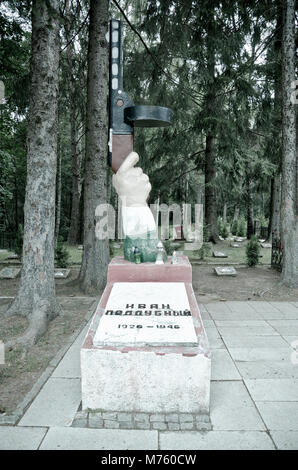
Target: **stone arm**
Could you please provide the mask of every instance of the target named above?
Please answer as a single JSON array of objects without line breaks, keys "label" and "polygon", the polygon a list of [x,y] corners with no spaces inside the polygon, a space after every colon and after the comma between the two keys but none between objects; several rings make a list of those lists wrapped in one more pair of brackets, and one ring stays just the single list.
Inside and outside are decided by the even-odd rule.
[{"label": "stone arm", "polygon": [[155,262],[158,239],[157,230],[153,215],[147,204],[147,200],[151,189],[151,185],[148,176],[144,174],[141,168],[133,166],[138,162],[140,156],[135,152],[131,152],[127,157],[113,177],[113,185],[119,197],[121,205],[121,211],[123,227],[123,231],[125,236],[124,243],[124,258],[130,261],[134,261],[134,248],[136,247],[140,250],[143,263],[147,261]]}]

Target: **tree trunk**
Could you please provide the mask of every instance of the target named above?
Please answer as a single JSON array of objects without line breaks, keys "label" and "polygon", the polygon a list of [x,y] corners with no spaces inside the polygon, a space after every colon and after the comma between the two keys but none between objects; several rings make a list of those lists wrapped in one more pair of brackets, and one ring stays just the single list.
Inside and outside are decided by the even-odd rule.
[{"label": "tree trunk", "polygon": [[253,226],[253,204],[251,190],[251,182],[248,176],[246,179],[246,192],[247,190],[246,198],[247,218],[247,239],[250,239],[253,234],[254,231]]},{"label": "tree trunk", "polygon": [[107,142],[107,95],[108,91],[107,72],[107,65],[108,51],[106,37],[108,26],[108,0],[92,0],[90,7],[90,19],[88,53],[87,100],[86,127],[86,157],[84,187],[84,248],[83,257],[79,279],[82,289],[89,293],[98,293],[105,285],[107,268],[109,260],[109,243],[108,239],[99,240],[95,235],[96,221],[95,211],[97,206],[107,202],[106,168]]},{"label": "tree trunk", "polygon": [[225,225],[227,222],[227,205],[228,204],[224,203],[223,212],[223,224]]},{"label": "tree trunk", "polygon": [[78,129],[79,127],[77,117],[76,95],[74,69],[73,65],[74,57],[74,47],[73,42],[71,39],[71,17],[69,7],[69,1],[66,2],[65,29],[66,42],[69,43],[66,52],[68,71],[69,90],[70,112],[70,125],[71,147],[72,171],[72,186],[71,207],[70,226],[68,236],[68,244],[73,245],[77,245],[78,240],[79,218],[79,214],[81,191],[81,157],[82,155]]},{"label": "tree trunk", "polygon": [[32,345],[46,332],[49,321],[57,315],[60,310],[56,300],[54,274],[54,239],[55,217],[55,191],[57,148],[57,106],[59,51],[59,21],[58,0],[45,1],[41,0],[34,0],[32,7],[32,26],[31,83],[28,133],[27,138],[27,180],[24,211],[24,227],[23,264],[19,289],[16,297],[6,314],[7,316],[17,314],[27,316],[29,323],[29,327],[22,337],[18,338],[7,346],[15,344]]},{"label": "tree trunk", "polygon": [[284,5],[283,38],[282,48],[283,54],[283,75],[282,80],[283,102],[283,110],[282,123],[283,137],[282,142],[283,146],[282,177],[282,192],[281,213],[282,233],[283,255],[282,282],[288,286],[298,287],[298,224],[297,201],[297,166],[296,143],[295,110],[294,103],[291,102],[291,95],[292,91],[291,84],[295,75],[295,0],[285,0]]},{"label": "tree trunk", "polygon": [[214,115],[214,109],[216,109],[215,88],[215,51],[214,10],[211,9],[208,20],[207,33],[207,66],[209,77],[209,84],[206,96],[206,106],[207,118],[212,121],[208,126],[206,134],[205,163],[205,221],[209,236],[209,240],[215,243],[219,240],[217,218],[216,188],[215,184],[216,174],[216,124],[212,119]]},{"label": "tree trunk", "polygon": [[209,240],[215,243],[219,240],[218,234],[217,219],[216,191],[215,185],[216,171],[216,158],[215,141],[215,137],[209,134],[206,138],[205,168],[205,221],[209,235]]},{"label": "tree trunk", "polygon": [[271,179],[271,187],[270,210],[270,219],[269,224],[268,237],[267,242],[271,242],[272,238],[280,238],[280,230],[281,232],[280,223],[280,207],[281,185],[281,179],[280,174]]},{"label": "tree trunk", "polygon": [[60,225],[61,215],[61,202],[62,180],[62,153],[59,140],[59,136],[58,139],[57,160],[57,180],[56,187],[57,185],[56,207],[56,212],[55,233],[55,246],[56,248],[57,244],[59,236]]}]

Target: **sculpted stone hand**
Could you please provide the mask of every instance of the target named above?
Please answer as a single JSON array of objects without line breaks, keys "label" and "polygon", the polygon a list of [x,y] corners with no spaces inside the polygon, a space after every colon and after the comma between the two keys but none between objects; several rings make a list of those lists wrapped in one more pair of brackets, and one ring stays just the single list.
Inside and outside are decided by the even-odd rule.
[{"label": "sculpted stone hand", "polygon": [[135,152],[131,152],[127,157],[113,177],[113,184],[121,202],[121,209],[123,228],[125,237],[124,244],[124,258],[130,261],[134,261],[134,249],[137,247],[141,253],[143,263],[149,261],[154,262],[156,258],[156,250],[158,238],[155,221],[151,211],[147,204],[147,200],[151,189],[151,185],[148,176],[144,174],[141,168],[133,166],[138,162],[140,156]]},{"label": "sculpted stone hand", "polygon": [[139,160],[139,155],[135,152],[131,152],[124,161],[114,176],[113,174],[113,184],[120,199],[122,204],[127,207],[139,207],[146,206],[151,187],[148,176],[143,173],[142,169],[138,167],[136,169],[134,166]]}]

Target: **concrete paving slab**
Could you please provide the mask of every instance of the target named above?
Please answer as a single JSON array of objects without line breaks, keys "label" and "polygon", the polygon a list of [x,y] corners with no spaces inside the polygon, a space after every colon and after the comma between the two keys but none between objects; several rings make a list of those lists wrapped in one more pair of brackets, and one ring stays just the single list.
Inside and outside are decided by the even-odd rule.
[{"label": "concrete paving slab", "polygon": [[77,428],[52,427],[49,431],[40,448],[42,450],[153,450],[158,449],[158,431],[130,430],[99,429]]},{"label": "concrete paving slab", "polygon": [[246,304],[250,306],[252,308],[257,312],[265,312],[269,313],[273,311],[278,311],[278,310],[275,306],[270,303],[266,301],[247,301]]},{"label": "concrete paving slab", "polygon": [[205,304],[205,306],[208,312],[212,315],[212,314],[221,313],[230,313],[231,311],[226,304],[226,302],[211,302],[207,304]]},{"label": "concrete paving slab", "polygon": [[219,332],[223,337],[228,336],[234,336],[238,337],[249,336],[279,336],[279,333],[275,330],[269,325],[265,325],[267,326],[253,326],[237,327],[233,327],[217,326]]},{"label": "concrete paving slab", "polygon": [[280,335],[284,336],[288,336],[297,335],[297,339],[298,337],[298,320],[292,320],[288,319],[290,320],[268,320],[268,322]]},{"label": "concrete paving slab", "polygon": [[265,427],[243,383],[239,381],[211,381],[210,414],[213,430],[221,430],[226,431],[239,430],[253,430],[257,431],[264,430]]},{"label": "concrete paving slab", "polygon": [[228,353],[226,349],[215,349],[212,351],[211,370],[211,380],[241,380],[241,377],[233,361]]},{"label": "concrete paving slab", "polygon": [[215,321],[223,320],[226,321],[226,320],[233,321],[239,321],[244,320],[242,321],[259,320],[265,320],[262,316],[263,314],[253,311],[246,311],[242,312],[239,308],[239,311],[231,312],[230,310],[224,311],[215,311],[210,313],[211,318]]},{"label": "concrete paving slab", "polygon": [[226,304],[229,309],[233,312],[237,312],[239,311],[243,313],[246,312],[255,312],[255,311],[252,306],[250,306],[247,302],[241,301],[227,301]]},{"label": "concrete paving slab", "polygon": [[272,379],[267,378],[265,379],[246,379],[245,383],[252,398],[256,401],[294,401],[298,402],[298,379],[280,379],[276,378]]},{"label": "concrete paving slab", "polygon": [[27,427],[24,428],[11,426],[0,426],[0,450],[37,450],[45,435],[47,431],[47,428]]},{"label": "concrete paving slab", "polygon": [[285,348],[288,344],[282,337],[278,336],[247,336],[237,337],[233,335],[226,336],[224,338],[225,343],[228,349],[233,348],[270,348],[274,349],[279,348]]},{"label": "concrete paving slab", "polygon": [[215,320],[214,322],[217,328],[222,327],[238,328],[255,327],[266,327],[268,324],[268,322],[264,320]]},{"label": "concrete paving slab", "polygon": [[284,337],[283,335],[284,340],[288,343],[291,348],[296,350],[297,352],[297,361],[298,359],[298,335],[293,336],[289,336],[285,335]]},{"label": "concrete paving slab", "polygon": [[291,320],[297,320],[298,318],[298,313],[294,311],[286,311],[282,312],[281,310],[276,310],[269,312],[260,312],[259,315],[265,320]]},{"label": "concrete paving slab", "polygon": [[202,310],[201,315],[203,321],[207,320],[211,320],[212,319],[209,313],[205,311],[203,311]]},{"label": "concrete paving slab", "polygon": [[81,378],[80,357],[80,350],[85,337],[88,331],[89,323],[83,330],[60,362],[54,372],[53,371],[52,377],[71,378]]},{"label": "concrete paving slab", "polygon": [[279,450],[298,450],[298,431],[271,431],[271,436],[275,444]]},{"label": "concrete paving slab", "polygon": [[80,379],[68,378],[50,378],[46,383],[20,421],[18,426],[70,426],[81,400],[81,392]]},{"label": "concrete paving slab", "polygon": [[209,343],[211,349],[214,349],[225,348],[224,344],[216,328],[208,327],[206,328],[205,328],[207,336]]},{"label": "concrete paving slab", "polygon": [[163,450],[272,450],[275,448],[273,443],[269,436],[266,432],[258,431],[211,431],[207,432],[186,432],[182,433],[174,432],[160,432],[160,449]]},{"label": "concrete paving slab", "polygon": [[282,361],[289,362],[293,351],[289,346],[284,348],[271,348],[267,347],[251,348],[247,347],[243,348],[229,348],[229,352],[231,355],[234,361],[242,361],[246,362],[257,361]]},{"label": "concrete paving slab", "polygon": [[272,301],[274,302],[270,302],[270,304],[283,313],[294,313],[298,314],[298,307],[293,304],[289,302],[284,302]]},{"label": "concrete paving slab", "polygon": [[289,361],[252,361],[250,362],[236,361],[236,365],[241,375],[245,379],[261,379],[294,378],[298,379],[298,366],[293,364]]},{"label": "concrete paving slab", "polygon": [[290,431],[298,431],[298,402],[279,402],[255,402],[258,409],[266,425],[269,430]]}]

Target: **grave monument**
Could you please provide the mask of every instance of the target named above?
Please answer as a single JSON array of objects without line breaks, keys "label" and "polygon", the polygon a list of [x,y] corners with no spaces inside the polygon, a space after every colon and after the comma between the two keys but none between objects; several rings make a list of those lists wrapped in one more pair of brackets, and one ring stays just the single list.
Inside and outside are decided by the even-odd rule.
[{"label": "grave monument", "polygon": [[[124,236],[124,257],[114,257],[108,266],[107,284],[99,303],[81,349],[82,410],[99,410],[113,414],[118,412],[152,414],[161,413],[166,416],[185,413],[195,416],[197,424],[205,422],[209,413],[211,358],[208,341],[192,286],[192,269],[187,256],[176,258],[173,264],[171,257],[165,257],[163,264],[156,264],[159,243],[156,224],[147,202],[151,187],[148,176],[136,165],[140,157],[133,150],[133,129],[132,122],[144,125],[170,125],[170,113],[167,108],[134,106],[122,89],[122,72],[121,63],[118,59],[121,55],[121,23],[112,19],[110,27],[110,46],[111,50],[110,71],[111,80],[110,101],[110,131],[109,162],[114,172],[113,183],[121,204]],[[118,53],[112,51],[114,47],[118,47]],[[135,259],[135,248],[139,255]],[[112,110],[113,106],[120,108]]]}]

